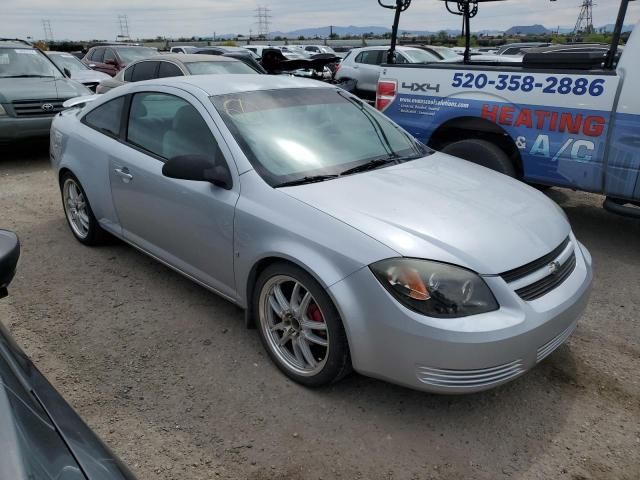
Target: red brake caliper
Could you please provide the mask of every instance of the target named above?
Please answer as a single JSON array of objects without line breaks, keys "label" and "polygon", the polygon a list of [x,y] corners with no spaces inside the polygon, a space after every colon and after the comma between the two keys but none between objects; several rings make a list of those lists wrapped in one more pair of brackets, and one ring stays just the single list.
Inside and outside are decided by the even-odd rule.
[{"label": "red brake caliper", "polygon": [[[324,319],[320,310],[318,306],[314,303],[313,303],[309,305],[308,310],[308,316],[312,321],[324,323]],[[322,331],[320,331],[321,335],[324,336],[326,332]]]}]

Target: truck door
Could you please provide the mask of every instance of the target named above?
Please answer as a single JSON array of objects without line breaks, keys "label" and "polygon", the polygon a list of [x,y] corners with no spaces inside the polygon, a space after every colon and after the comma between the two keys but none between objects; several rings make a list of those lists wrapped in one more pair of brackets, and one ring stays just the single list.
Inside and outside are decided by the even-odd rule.
[{"label": "truck door", "polygon": [[633,52],[637,52],[640,47],[640,33],[634,31],[626,46],[618,67],[618,73],[622,82],[622,86],[618,101],[617,107],[613,115],[612,131],[609,137],[609,145],[608,154],[605,165],[605,184],[604,193],[610,197],[629,200],[640,200],[640,96],[637,91],[638,79],[640,75],[640,66],[638,66],[637,57],[627,56]]}]

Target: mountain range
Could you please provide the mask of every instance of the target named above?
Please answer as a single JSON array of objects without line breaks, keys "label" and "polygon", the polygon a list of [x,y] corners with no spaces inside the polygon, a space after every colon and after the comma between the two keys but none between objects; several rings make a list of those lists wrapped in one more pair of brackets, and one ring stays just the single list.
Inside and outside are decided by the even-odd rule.
[{"label": "mountain range", "polygon": [[[340,36],[354,36],[359,37],[366,34],[383,35],[391,31],[389,27],[375,26],[358,26],[350,25],[348,26],[334,26],[332,31],[330,26],[298,29],[286,32],[278,31],[270,32],[269,38],[280,37],[293,39],[303,36],[306,38],[325,38],[329,37],[331,31]],[[561,33],[569,33],[573,31],[573,27],[562,26],[551,29],[546,28],[542,25],[537,24],[533,25],[523,25],[510,27],[509,29],[503,30],[496,29],[473,31],[474,34],[487,35],[498,35],[503,33],[508,35],[525,34],[546,34],[551,33],[557,29]],[[441,30],[452,36],[460,35],[460,29],[443,28],[443,29],[433,31],[425,30],[410,30],[400,29],[400,35],[405,34],[409,36],[422,36],[437,35]],[[611,32],[614,28],[614,24],[608,24],[596,28],[596,31]],[[218,38],[234,38],[237,34],[227,34],[218,36]],[[625,25],[622,32],[627,32],[633,30],[633,25]]]}]

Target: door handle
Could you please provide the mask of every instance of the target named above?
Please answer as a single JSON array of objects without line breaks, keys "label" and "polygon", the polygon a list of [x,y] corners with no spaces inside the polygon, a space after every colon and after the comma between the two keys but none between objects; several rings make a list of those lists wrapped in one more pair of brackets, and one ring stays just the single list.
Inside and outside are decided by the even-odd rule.
[{"label": "door handle", "polygon": [[117,168],[114,170],[117,175],[121,177],[124,183],[128,183],[133,179],[133,175],[130,174],[128,169],[125,167],[120,167],[122,168]]}]

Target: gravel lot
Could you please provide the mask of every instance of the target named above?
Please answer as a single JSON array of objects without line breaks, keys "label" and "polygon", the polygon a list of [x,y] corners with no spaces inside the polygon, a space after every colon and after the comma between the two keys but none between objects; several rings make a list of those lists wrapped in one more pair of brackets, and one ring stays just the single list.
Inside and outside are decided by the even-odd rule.
[{"label": "gravel lot", "polygon": [[556,189],[548,193],[565,208],[578,237],[591,249],[595,264],[595,283],[590,305],[570,341],[527,375],[497,390],[469,396],[434,396],[354,375],[331,388],[310,391],[291,382],[276,370],[262,349],[256,332],[244,329],[242,311],[120,242],[94,249],[83,247],[72,238],[63,217],[58,188],[49,168],[46,149],[33,149],[28,153],[8,153],[0,149],[0,226],[19,232],[24,252],[10,297],[0,303],[0,317],[42,371],[95,430],[141,479],[210,479],[214,478],[283,479],[634,479],[640,476],[640,221],[618,217],[601,210],[602,197]]}]

